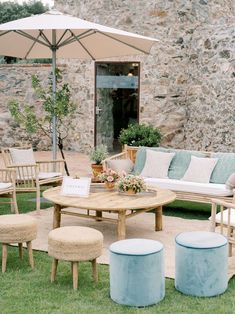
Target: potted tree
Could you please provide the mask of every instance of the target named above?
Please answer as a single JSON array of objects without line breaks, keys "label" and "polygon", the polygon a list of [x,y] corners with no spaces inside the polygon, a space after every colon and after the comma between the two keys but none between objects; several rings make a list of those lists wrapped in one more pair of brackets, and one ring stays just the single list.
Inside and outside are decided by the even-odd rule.
[{"label": "potted tree", "polygon": [[98,175],[103,171],[103,167],[102,162],[104,159],[108,157],[108,155],[107,146],[103,145],[99,145],[92,150],[90,154],[90,159],[92,162],[91,166],[93,173],[93,178],[96,180],[98,180]]}]

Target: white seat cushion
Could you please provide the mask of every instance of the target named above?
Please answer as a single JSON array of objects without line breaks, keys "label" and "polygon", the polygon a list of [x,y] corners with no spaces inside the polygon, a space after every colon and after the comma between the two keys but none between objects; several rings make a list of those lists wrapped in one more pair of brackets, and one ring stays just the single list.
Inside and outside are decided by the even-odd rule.
[{"label": "white seat cushion", "polygon": [[[230,211],[230,225],[234,227],[235,227],[235,209],[233,208],[231,208]],[[227,224],[228,222],[228,210],[226,209],[227,210],[223,210],[223,224]],[[221,223],[221,212],[220,212],[216,214],[216,220],[214,220],[218,223]],[[209,220],[211,220],[211,217],[209,217]]]},{"label": "white seat cushion", "polygon": [[52,178],[62,176],[62,173],[58,172],[40,172],[38,176],[39,180]]},{"label": "white seat cushion", "polygon": [[107,163],[107,167],[113,170],[118,173],[120,173],[124,172],[128,174],[132,171],[134,166],[133,162],[129,159],[118,159],[116,160],[108,160]]},{"label": "white seat cushion", "polygon": [[175,191],[189,192],[203,194],[219,196],[231,196],[233,195],[233,191],[229,189],[227,189],[225,184],[203,183],[185,181],[172,179],[167,179],[149,178],[145,178],[146,185],[158,187],[165,189],[169,189]]},{"label": "white seat cushion", "polygon": [[11,183],[10,183],[0,182],[0,190],[7,189],[13,186],[12,185]]}]

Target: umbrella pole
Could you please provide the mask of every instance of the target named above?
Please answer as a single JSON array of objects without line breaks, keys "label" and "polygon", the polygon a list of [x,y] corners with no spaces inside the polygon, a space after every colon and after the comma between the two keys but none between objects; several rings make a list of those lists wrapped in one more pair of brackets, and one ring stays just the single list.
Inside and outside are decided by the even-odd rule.
[{"label": "umbrella pole", "polygon": [[[53,87],[52,85],[53,91],[53,95],[54,105],[56,102],[56,30],[52,30],[52,67],[53,83]],[[57,156],[57,118],[55,114],[54,115],[52,121],[52,144],[53,156],[53,160],[56,160]]]}]

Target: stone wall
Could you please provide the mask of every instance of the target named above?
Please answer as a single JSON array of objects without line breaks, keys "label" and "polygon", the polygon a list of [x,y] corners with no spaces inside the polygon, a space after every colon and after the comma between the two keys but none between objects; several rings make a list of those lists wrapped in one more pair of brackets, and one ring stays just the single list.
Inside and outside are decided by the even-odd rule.
[{"label": "stone wall", "polygon": [[[140,122],[146,122],[160,128],[164,135],[164,145],[182,148],[233,151],[235,146],[235,134],[234,130],[235,116],[235,91],[234,87],[235,77],[235,2],[231,0],[157,0],[144,0],[140,1],[124,0],[86,0],[81,1],[71,0],[66,1],[56,0],[55,5],[57,9],[84,19],[148,36],[155,37],[161,40],[154,45],[149,56],[136,56],[117,59],[128,61],[141,61],[140,92]],[[94,142],[94,64],[90,62],[67,60],[60,60],[65,66],[66,80],[72,88],[74,101],[79,105],[76,131],[72,133],[66,144],[66,148],[82,151],[88,151]],[[7,125],[12,123],[5,109],[6,98],[12,95],[12,91],[22,98],[24,93],[29,100],[31,94],[30,83],[31,73],[35,71],[45,76],[49,68],[20,68],[14,67],[10,72],[8,68],[0,67],[0,107],[2,112],[0,120],[0,134],[4,143],[20,137],[23,133],[11,131]]]}]

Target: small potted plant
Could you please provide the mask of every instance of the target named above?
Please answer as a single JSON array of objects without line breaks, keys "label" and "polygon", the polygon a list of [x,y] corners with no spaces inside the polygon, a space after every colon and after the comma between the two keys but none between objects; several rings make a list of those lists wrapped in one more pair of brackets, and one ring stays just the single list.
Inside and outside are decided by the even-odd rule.
[{"label": "small potted plant", "polygon": [[108,189],[113,189],[116,181],[117,181],[119,177],[118,173],[112,170],[112,169],[108,169],[98,175],[98,177],[100,180],[100,181],[105,183],[105,187]]},{"label": "small potted plant", "polygon": [[108,155],[107,146],[103,145],[99,145],[92,150],[90,154],[90,160],[92,161],[91,168],[92,166],[93,175],[94,179],[98,179],[98,175],[103,171],[103,167],[102,162],[104,159],[108,157]]},{"label": "small potted plant", "polygon": [[146,186],[143,178],[139,176],[129,174],[123,176],[117,181],[117,185],[116,185],[119,191],[129,195],[133,195],[137,193],[139,193],[146,190]]}]

